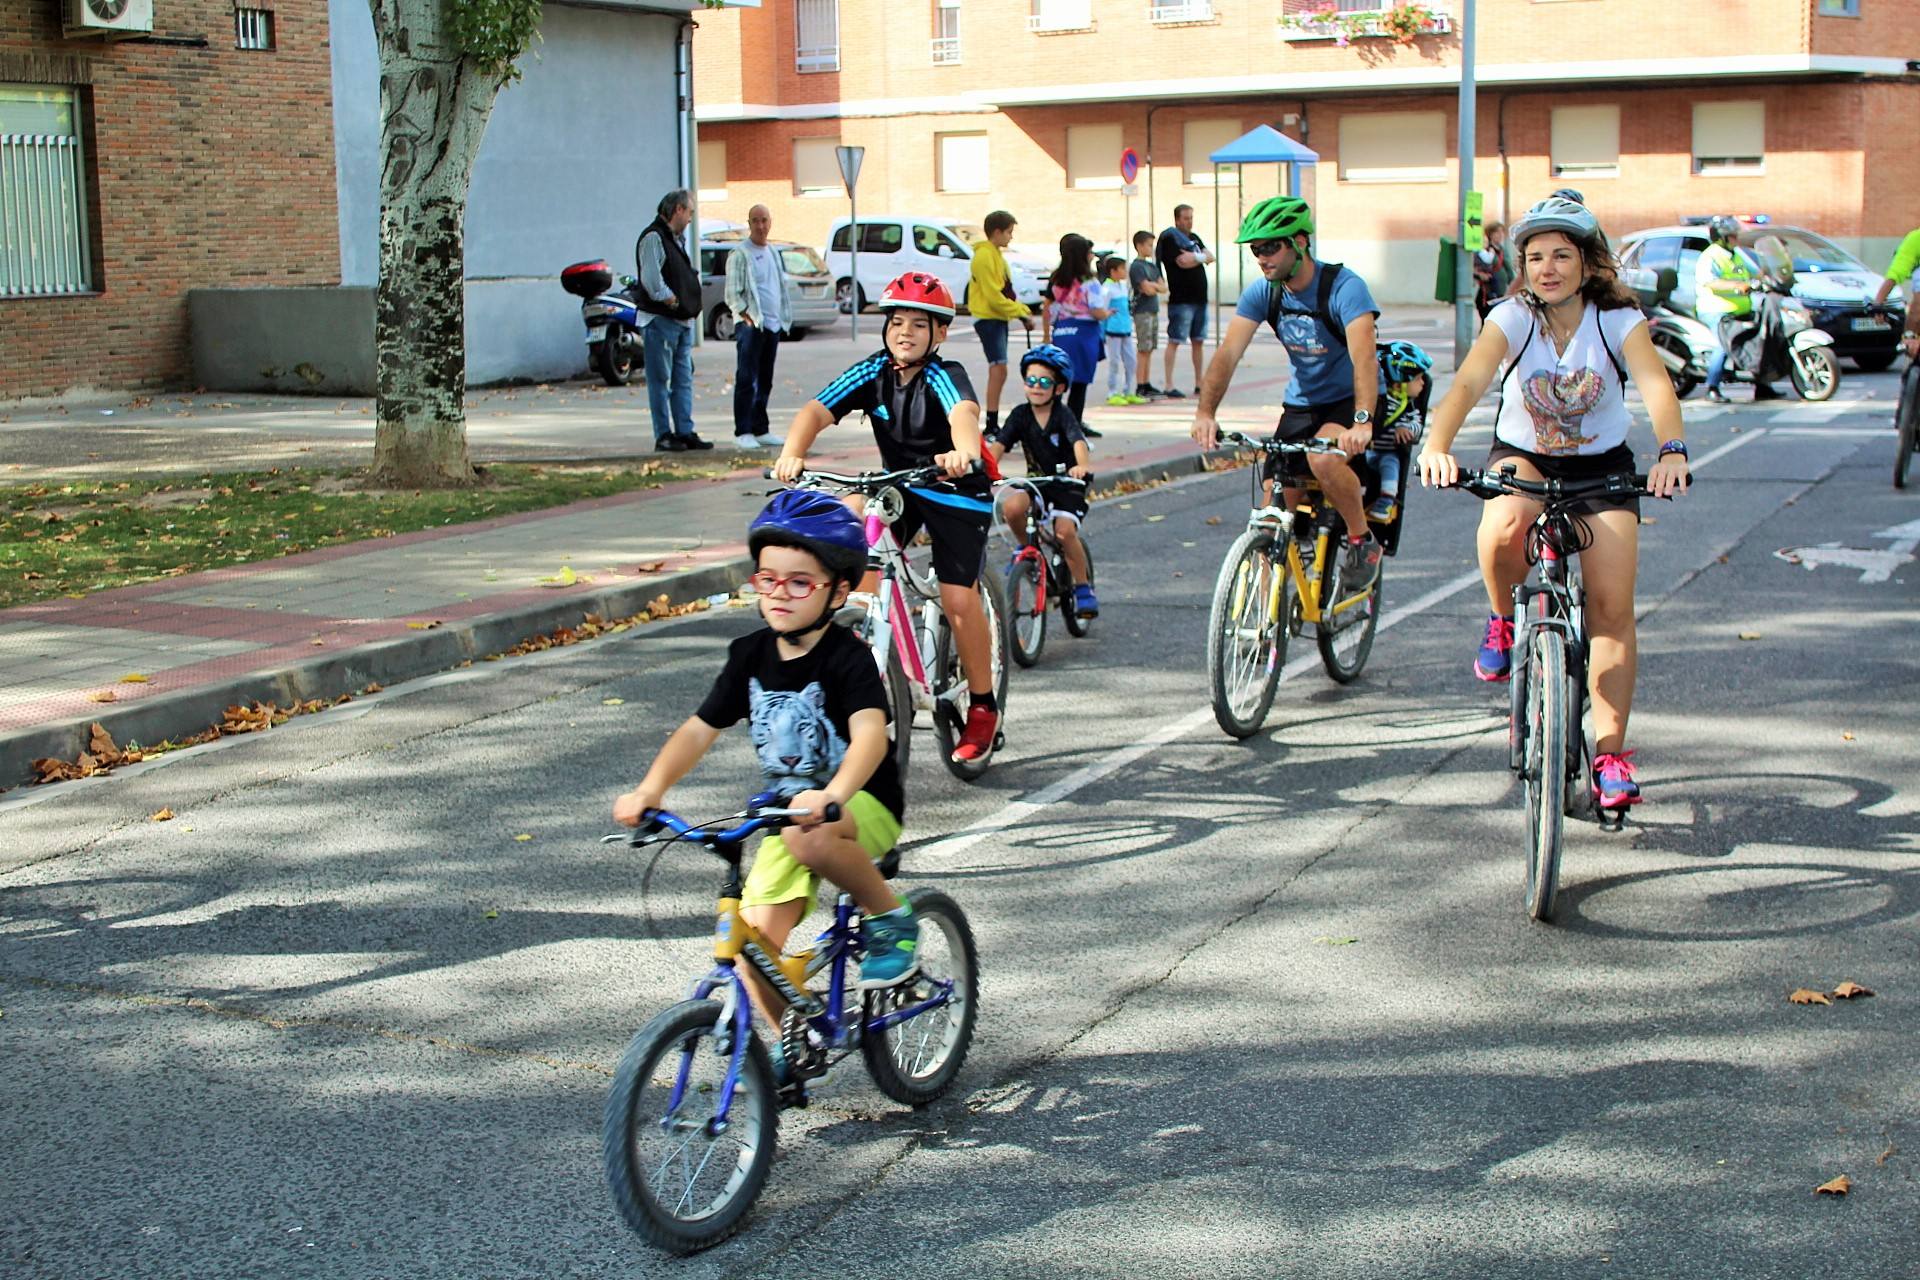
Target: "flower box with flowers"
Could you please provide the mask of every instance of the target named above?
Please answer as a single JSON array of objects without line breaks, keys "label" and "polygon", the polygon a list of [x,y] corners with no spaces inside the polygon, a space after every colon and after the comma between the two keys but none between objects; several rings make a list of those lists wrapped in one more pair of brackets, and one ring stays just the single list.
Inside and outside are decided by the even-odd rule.
[{"label": "flower box with flowers", "polygon": [[1359,11],[1342,11],[1330,4],[1322,3],[1311,9],[1283,14],[1279,19],[1283,38],[1291,41],[1330,40],[1342,48],[1355,39],[1389,39],[1401,44],[1412,44],[1418,36],[1450,34],[1453,28],[1450,14],[1422,4],[1402,4],[1382,9]]}]

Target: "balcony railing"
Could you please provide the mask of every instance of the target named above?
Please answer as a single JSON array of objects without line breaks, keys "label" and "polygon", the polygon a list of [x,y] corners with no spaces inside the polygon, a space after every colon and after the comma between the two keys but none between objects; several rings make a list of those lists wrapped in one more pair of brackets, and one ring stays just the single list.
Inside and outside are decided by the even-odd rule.
[{"label": "balcony railing", "polygon": [[1285,10],[1279,19],[1282,38],[1291,41],[1331,40],[1343,44],[1354,39],[1391,39],[1406,44],[1423,35],[1445,35],[1453,32],[1452,17],[1441,5],[1383,3],[1377,8],[1336,7],[1332,0],[1285,0]]},{"label": "balcony railing", "polygon": [[1215,17],[1212,0],[1184,0],[1184,2],[1152,4],[1148,10],[1151,23],[1165,25],[1212,22]]},{"label": "balcony railing", "polygon": [[931,42],[931,59],[934,64],[957,64],[961,62],[961,46],[960,37],[935,37]]},{"label": "balcony railing", "polygon": [[1044,0],[1029,17],[1027,24],[1029,32],[1050,33],[1094,30],[1091,0]]}]

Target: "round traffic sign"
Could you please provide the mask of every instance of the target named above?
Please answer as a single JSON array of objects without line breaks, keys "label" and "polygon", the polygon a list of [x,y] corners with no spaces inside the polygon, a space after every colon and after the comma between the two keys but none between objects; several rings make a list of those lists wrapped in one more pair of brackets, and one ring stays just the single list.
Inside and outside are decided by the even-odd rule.
[{"label": "round traffic sign", "polygon": [[1138,174],[1140,166],[1140,159],[1136,151],[1131,146],[1123,149],[1120,160],[1120,172],[1123,182],[1130,184],[1134,182]]}]

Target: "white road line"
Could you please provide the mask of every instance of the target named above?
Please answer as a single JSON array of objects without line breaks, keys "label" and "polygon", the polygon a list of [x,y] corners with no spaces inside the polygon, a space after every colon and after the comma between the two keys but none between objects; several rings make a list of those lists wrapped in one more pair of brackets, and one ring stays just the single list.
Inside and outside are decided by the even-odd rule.
[{"label": "white road line", "polygon": [[1843,438],[1860,439],[1890,437],[1894,435],[1893,424],[1889,421],[1887,425],[1879,427],[1789,426],[1772,428],[1773,434],[1784,437],[1817,438],[1830,439]]},{"label": "white road line", "polygon": [[[1140,741],[1094,761],[1027,796],[1013,800],[998,811],[974,821],[953,834],[912,851],[913,859],[961,853],[991,836],[1018,825],[1146,755],[1213,722],[1210,705],[1162,726]],[[1380,621],[1376,631],[1384,631],[1482,583],[1481,574],[1477,568],[1444,583],[1406,605],[1388,611]],[[1691,464],[1694,471],[1768,433],[1761,428],[1723,444]],[[1281,682],[1320,663],[1317,653],[1294,658],[1281,669]]]}]

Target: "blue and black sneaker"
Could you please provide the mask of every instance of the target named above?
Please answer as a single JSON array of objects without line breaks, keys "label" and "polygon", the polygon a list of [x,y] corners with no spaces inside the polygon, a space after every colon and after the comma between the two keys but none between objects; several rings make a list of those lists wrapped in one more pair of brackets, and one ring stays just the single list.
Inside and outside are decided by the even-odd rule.
[{"label": "blue and black sneaker", "polygon": [[864,919],[862,936],[866,954],[861,963],[859,987],[864,990],[889,988],[906,981],[917,973],[918,924],[910,906],[904,903],[895,910]]},{"label": "blue and black sneaker", "polygon": [[1078,616],[1085,618],[1097,617],[1099,612],[1098,600],[1091,584],[1077,584],[1074,588],[1074,596],[1075,610]]}]

